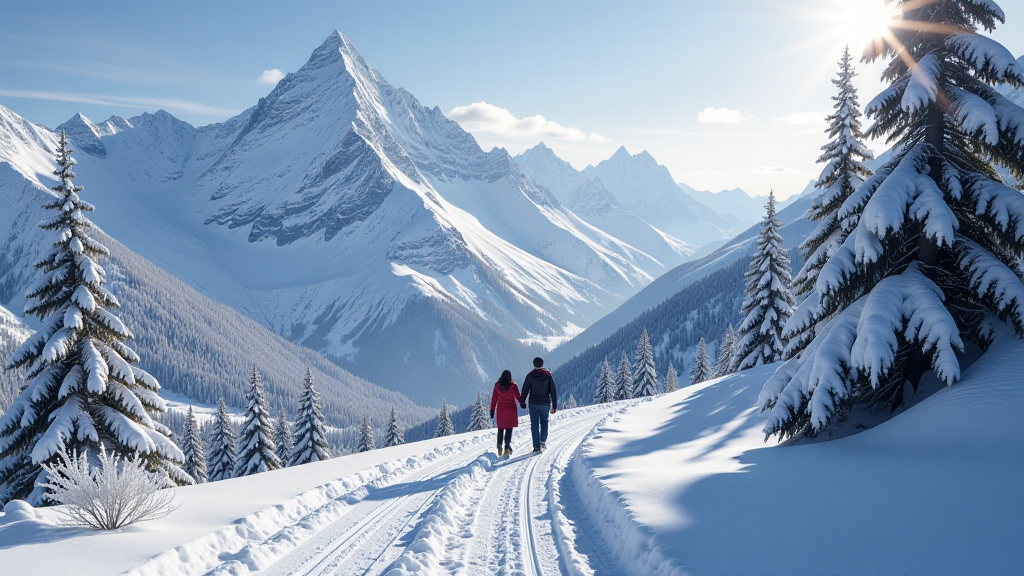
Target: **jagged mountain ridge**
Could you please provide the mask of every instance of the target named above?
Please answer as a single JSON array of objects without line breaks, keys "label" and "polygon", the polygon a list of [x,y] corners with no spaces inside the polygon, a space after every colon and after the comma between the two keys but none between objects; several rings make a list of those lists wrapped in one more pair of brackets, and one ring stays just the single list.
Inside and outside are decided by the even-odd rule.
[{"label": "jagged mountain ridge", "polygon": [[[164,112],[95,124],[79,115],[64,125],[77,149],[79,180],[102,208],[96,222],[132,249],[212,298],[224,302],[291,340],[324,353],[361,376],[435,405],[441,396],[455,402],[467,401],[503,367],[539,352],[536,344],[570,338],[672,265],[586,222],[525,175],[503,149],[484,153],[470,135],[436,109],[423,107],[406,91],[390,86],[339,32],[325,40],[301,69],[291,74],[255,106],[229,121],[196,129]],[[32,133],[20,139],[28,154],[9,160],[29,183],[45,185],[52,162]],[[21,132],[49,132],[22,121]]]}]

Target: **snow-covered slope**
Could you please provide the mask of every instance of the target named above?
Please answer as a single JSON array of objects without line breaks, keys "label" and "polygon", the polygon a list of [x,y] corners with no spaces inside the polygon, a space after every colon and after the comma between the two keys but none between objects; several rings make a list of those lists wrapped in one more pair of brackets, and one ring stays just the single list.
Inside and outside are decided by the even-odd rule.
[{"label": "snow-covered slope", "polygon": [[590,179],[599,179],[601,183],[627,211],[668,234],[684,242],[698,246],[729,238],[737,224],[733,219],[721,217],[711,209],[685,194],[674,181],[669,171],[645,151],[631,156],[624,147],[620,147],[611,157],[594,166],[588,166],[581,173]]},{"label": "snow-covered slope", "polygon": [[605,189],[599,180],[593,180],[584,176],[567,162],[557,157],[551,149],[542,143],[513,158],[516,164],[533,180],[547,189],[564,205],[587,222],[655,258],[663,269],[650,269],[652,275],[657,276],[687,259],[696,248],[670,236],[630,213]]},{"label": "snow-covered slope", "polygon": [[[18,345],[26,339],[30,333],[27,327],[12,313],[1,305],[0,307],[0,348]],[[1,364],[6,361],[6,357],[2,357],[0,361]]]},{"label": "snow-covered slope", "polygon": [[[672,264],[582,219],[525,175],[502,149],[484,153],[470,135],[436,109],[421,106],[411,94],[388,84],[340,33],[332,33],[300,70],[287,76],[255,106],[227,122],[196,129],[164,112],[94,123],[79,114],[64,125],[77,149],[78,177],[98,206],[97,223],[133,250],[212,298],[224,302],[291,340],[325,353],[360,375],[434,404],[442,395],[457,402],[468,401],[479,386],[494,379],[499,370],[539,351],[535,343],[553,344],[572,336],[663,273]],[[29,182],[47,186],[53,134],[2,108],[0,163],[9,163],[18,176],[2,184],[6,194],[15,194]],[[665,238],[660,246],[671,253],[688,249]]]},{"label": "snow-covered slope", "polygon": [[[1024,492],[1020,488],[1024,473],[1024,387],[1020,387],[1019,362],[1024,343],[1006,329],[982,358],[964,372],[962,382],[938,392],[878,426],[847,437],[808,444],[779,446],[761,433],[766,418],[756,407],[758,393],[777,365],[766,366],[681,390],[642,404],[600,427],[566,472],[582,506],[567,516],[576,523],[597,523],[604,528],[585,551],[593,563],[603,561],[609,572],[638,575],[689,574],[879,575],[924,576],[979,574],[1019,574],[1024,566]],[[853,417],[845,426],[858,427],[861,422]]]}]

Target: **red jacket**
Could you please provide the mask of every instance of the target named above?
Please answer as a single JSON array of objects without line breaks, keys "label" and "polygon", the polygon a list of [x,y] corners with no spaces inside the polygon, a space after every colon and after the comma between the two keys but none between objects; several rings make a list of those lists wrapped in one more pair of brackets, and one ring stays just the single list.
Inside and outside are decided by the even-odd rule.
[{"label": "red jacket", "polygon": [[497,427],[503,429],[514,428],[518,426],[518,409],[521,399],[517,383],[513,382],[507,388],[503,388],[497,383],[495,383],[490,404],[490,410],[492,414],[496,414],[496,419]]}]

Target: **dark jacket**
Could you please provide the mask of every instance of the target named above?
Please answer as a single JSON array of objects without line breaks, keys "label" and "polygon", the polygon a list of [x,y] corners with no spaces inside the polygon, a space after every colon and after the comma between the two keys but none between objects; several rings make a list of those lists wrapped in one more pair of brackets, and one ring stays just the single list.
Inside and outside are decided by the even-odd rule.
[{"label": "dark jacket", "polygon": [[555,383],[549,371],[543,368],[536,368],[525,377],[521,394],[522,402],[534,405],[550,406],[557,409],[557,395]]}]

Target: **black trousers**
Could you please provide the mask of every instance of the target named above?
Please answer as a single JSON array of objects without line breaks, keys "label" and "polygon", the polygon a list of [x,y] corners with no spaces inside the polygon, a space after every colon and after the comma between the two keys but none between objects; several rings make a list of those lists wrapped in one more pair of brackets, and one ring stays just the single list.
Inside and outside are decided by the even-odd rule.
[{"label": "black trousers", "polygon": [[512,435],[514,428],[509,428],[503,429],[499,427],[497,435],[497,444],[498,448],[501,448],[503,443],[503,437],[504,439],[504,447],[510,450],[511,446]]}]

